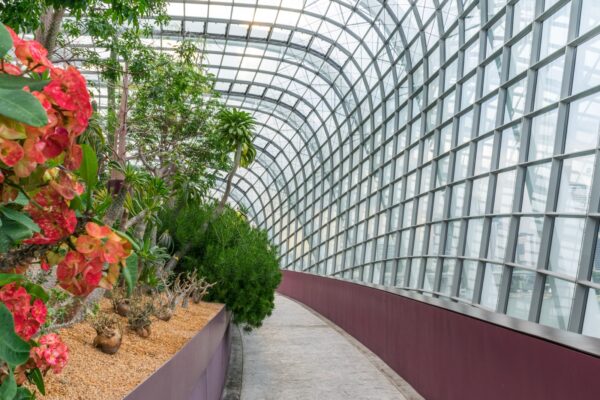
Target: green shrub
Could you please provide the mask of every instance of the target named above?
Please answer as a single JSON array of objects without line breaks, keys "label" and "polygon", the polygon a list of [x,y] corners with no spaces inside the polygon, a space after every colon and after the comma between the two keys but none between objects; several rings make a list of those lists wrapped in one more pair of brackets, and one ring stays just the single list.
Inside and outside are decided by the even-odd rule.
[{"label": "green shrub", "polygon": [[173,232],[178,244],[193,243],[193,247],[189,250],[177,266],[178,271],[194,271],[208,281],[217,283],[208,293],[206,300],[225,303],[234,314],[234,322],[244,325],[246,330],[261,326],[263,320],[270,315],[274,307],[274,293],[281,280],[277,250],[269,241],[266,232],[252,227],[244,216],[233,210],[228,208],[210,224],[205,234],[199,237],[202,226],[212,213],[213,207],[204,206],[179,210]]}]

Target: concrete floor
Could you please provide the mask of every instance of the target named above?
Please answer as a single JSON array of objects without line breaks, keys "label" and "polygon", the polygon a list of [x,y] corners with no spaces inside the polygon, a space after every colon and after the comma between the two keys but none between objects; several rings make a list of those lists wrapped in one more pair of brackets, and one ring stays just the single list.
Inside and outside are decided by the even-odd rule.
[{"label": "concrete floor", "polygon": [[275,310],[260,329],[242,335],[243,345],[243,378],[241,400],[407,400],[420,399],[419,395],[379,359],[366,349],[330,323],[303,306],[287,298],[277,295]]}]

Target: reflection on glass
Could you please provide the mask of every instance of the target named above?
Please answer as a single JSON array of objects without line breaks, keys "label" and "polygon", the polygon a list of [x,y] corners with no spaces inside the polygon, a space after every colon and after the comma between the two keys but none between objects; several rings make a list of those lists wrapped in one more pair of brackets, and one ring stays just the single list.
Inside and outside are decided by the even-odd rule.
[{"label": "reflection on glass", "polygon": [[529,157],[527,158],[531,161],[552,156],[554,149],[554,144],[558,112],[557,108],[533,118],[532,121],[529,152]]},{"label": "reflection on glass", "polygon": [[472,193],[471,198],[470,211],[470,215],[481,215],[485,214],[489,179],[488,176],[473,180]]},{"label": "reflection on glass", "polygon": [[409,287],[413,288],[417,288],[420,274],[422,267],[420,260],[412,260],[410,270]]},{"label": "reflection on glass", "polygon": [[527,168],[524,188],[523,193],[522,212],[527,213],[543,213],[545,210],[547,196],[551,169],[551,162],[534,165]]},{"label": "reflection on glass", "polygon": [[586,213],[590,194],[595,155],[589,155],[591,156],[572,158],[564,160],[563,164],[557,208],[557,212],[574,213]]},{"label": "reflection on glass", "polygon": [[458,243],[460,231],[460,221],[452,221],[448,223],[445,250],[444,254],[452,256],[457,256]]},{"label": "reflection on glass", "polygon": [[499,168],[503,168],[509,166],[518,164],[519,159],[521,136],[521,125],[516,125],[502,131],[500,152],[499,155]]},{"label": "reflection on glass", "polygon": [[568,325],[573,297],[574,288],[574,284],[563,280],[548,276],[545,284],[539,323],[562,329],[566,329]]},{"label": "reflection on glass", "polygon": [[510,59],[509,78],[512,78],[525,70],[529,66],[530,62],[531,53],[532,37],[532,33],[530,32],[511,47],[510,54]]},{"label": "reflection on glass", "polygon": [[481,140],[477,144],[477,150],[474,175],[476,176],[483,173],[489,172],[491,168],[492,154],[493,150],[494,136],[490,136]]},{"label": "reflection on glass", "polygon": [[475,261],[464,261],[463,263],[460,281],[459,292],[459,297],[469,301],[471,301],[473,297],[475,280],[476,279],[477,267],[478,263]]},{"label": "reflection on glass", "polygon": [[509,122],[521,117],[523,114],[525,105],[526,79],[522,79],[508,88],[506,93],[504,123]]},{"label": "reflection on glass", "polygon": [[479,130],[479,134],[482,134],[492,130],[496,125],[496,121],[498,100],[498,96],[496,95],[484,102],[481,106],[481,110]]},{"label": "reflection on glass", "polygon": [[508,230],[510,219],[510,217],[496,217],[492,219],[487,259],[500,261],[504,260],[505,251],[508,237]]},{"label": "reflection on glass", "polygon": [[540,217],[524,217],[520,218],[515,257],[515,262],[519,264],[528,266],[535,267],[537,263],[540,247],[544,219]]},{"label": "reflection on glass", "polygon": [[600,22],[600,3],[596,0],[583,0],[582,10],[581,14],[580,31],[580,35],[597,26]]},{"label": "reflection on glass", "polygon": [[483,229],[483,218],[477,218],[468,220],[468,225],[467,234],[464,253],[465,257],[470,257],[475,258],[479,257],[481,243],[482,239]]},{"label": "reflection on glass", "polygon": [[497,306],[499,288],[502,276],[503,268],[501,265],[487,263],[485,267],[483,285],[481,299],[481,305],[490,309],[495,310]]},{"label": "reflection on glass", "polygon": [[465,183],[460,183],[462,184],[457,184],[452,187],[452,196],[450,210],[450,218],[459,217],[463,215],[463,208],[465,196]]},{"label": "reflection on glass", "polygon": [[584,218],[556,218],[554,224],[551,246],[550,258],[548,264],[548,269],[552,271],[570,276],[574,278],[577,272],[579,263],[579,257],[583,238]]},{"label": "reflection on glass", "polygon": [[426,262],[425,277],[424,275],[423,289],[426,291],[434,291],[435,278],[437,259],[432,258],[428,258]]},{"label": "reflection on glass", "polygon": [[535,102],[535,109],[538,109],[550,104],[557,102],[560,98],[560,94],[563,71],[564,71],[564,56],[563,56],[542,67],[538,71],[536,83]]},{"label": "reflection on glass", "polygon": [[440,247],[442,223],[431,224],[430,232],[430,236],[428,250],[428,255],[438,255]]},{"label": "reflection on glass", "polygon": [[514,270],[513,268],[507,307],[507,315],[526,320],[528,319],[536,273],[535,272],[516,268]]},{"label": "reflection on glass", "polygon": [[589,288],[584,321],[582,333],[587,336],[600,337],[600,289]]},{"label": "reflection on glass", "polygon": [[504,172],[497,175],[496,189],[494,207],[494,213],[510,213],[512,210],[515,182],[516,171],[514,169],[509,171]]},{"label": "reflection on glass", "polygon": [[457,181],[465,178],[467,174],[470,148],[467,146],[456,152],[455,159],[455,167],[454,180],[452,181]]},{"label": "reflection on glass", "polygon": [[592,282],[596,283],[600,283],[600,231],[596,237],[595,249],[594,252],[593,265],[591,279]]},{"label": "reflection on glass", "polygon": [[441,279],[440,283],[440,287],[439,291],[444,294],[451,295],[451,291],[453,280],[455,268],[456,260],[452,259],[444,259],[442,267]]},{"label": "reflection on glass", "polygon": [[[598,138],[600,131],[600,120],[598,117],[600,114],[600,93],[595,94],[576,101],[570,104],[569,111],[569,117],[565,150],[567,154],[573,152],[587,150],[595,148],[598,144]],[[600,72],[600,67],[595,69]]]},{"label": "reflection on glass", "polygon": [[566,44],[568,36],[569,19],[571,7],[571,3],[568,3],[543,22],[542,29],[542,38],[540,52],[540,60]]},{"label": "reflection on glass", "polygon": [[407,261],[406,259],[402,259],[398,261],[396,273],[396,280],[395,282],[396,286],[400,287],[404,287],[405,285],[406,267]]}]

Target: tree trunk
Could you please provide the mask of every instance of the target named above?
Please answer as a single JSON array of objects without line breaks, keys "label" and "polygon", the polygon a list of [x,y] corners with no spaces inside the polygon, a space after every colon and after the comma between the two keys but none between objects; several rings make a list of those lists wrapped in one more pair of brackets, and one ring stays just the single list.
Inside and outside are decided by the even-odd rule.
[{"label": "tree trunk", "polygon": [[147,220],[143,219],[136,225],[136,228],[134,232],[134,237],[140,240],[140,242],[143,242],[144,237],[147,226]]},{"label": "tree trunk", "polygon": [[122,230],[125,231],[141,222],[146,216],[148,212],[148,210],[147,209],[142,211],[136,215],[132,217],[123,225]]},{"label": "tree trunk", "polygon": [[[242,147],[242,143],[238,143],[236,150],[234,161],[234,165],[228,175],[227,180],[225,191],[222,198],[219,203],[217,208],[207,223],[211,222],[219,216],[224,210],[227,201],[231,191],[233,179],[240,165],[241,161]],[[203,227],[203,234],[209,226]]]},{"label": "tree trunk", "polygon": [[158,228],[156,224],[155,223],[152,227],[150,235],[150,241],[151,247],[152,247],[156,246],[157,242],[158,230]]},{"label": "tree trunk", "polygon": [[[127,124],[128,100],[129,81],[128,64],[125,63],[123,78],[123,83],[117,124],[117,128],[115,132],[113,146],[114,156],[112,160],[124,165],[126,154],[126,146]],[[123,173],[115,169],[111,170],[111,180],[123,180],[124,177]]]},{"label": "tree trunk", "polygon": [[167,274],[173,271],[177,264],[180,259],[185,256],[190,249],[191,249],[191,243],[187,243],[183,245],[181,249],[175,252],[171,258],[165,265],[164,269]]},{"label": "tree trunk", "polygon": [[[233,179],[241,162],[242,144],[238,143],[235,154],[233,166],[227,177],[225,192],[217,207],[208,220],[204,222],[198,234],[203,235],[207,232],[209,225],[217,218],[221,215],[225,208],[226,203],[231,192]],[[191,248],[191,244],[185,244],[181,249],[174,254],[165,266],[165,271],[168,273],[174,270],[180,258],[184,257]]]},{"label": "tree trunk", "polygon": [[128,185],[124,184],[119,192],[108,209],[103,219],[104,224],[111,227],[122,215],[125,208],[125,203],[126,197],[128,193]]},{"label": "tree trunk", "polygon": [[41,26],[35,33],[35,40],[41,43],[47,50],[50,59],[55,49],[57,37],[60,31],[65,12],[65,8],[60,8],[56,9],[50,6],[42,17]]}]

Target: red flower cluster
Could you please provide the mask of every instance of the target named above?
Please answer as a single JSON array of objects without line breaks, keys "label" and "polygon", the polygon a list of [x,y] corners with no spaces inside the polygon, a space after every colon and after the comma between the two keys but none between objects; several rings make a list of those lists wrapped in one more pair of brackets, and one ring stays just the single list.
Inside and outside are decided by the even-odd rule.
[{"label": "red flower cluster", "polygon": [[32,303],[31,297],[24,288],[14,283],[10,283],[0,288],[0,302],[4,303],[9,310],[13,314],[16,333],[22,338],[27,341],[38,332],[39,328],[46,321],[47,310],[45,305],[41,300],[35,299]]},{"label": "red flower cluster", "polygon": [[[119,267],[131,253],[131,243],[116,234],[107,226],[100,226],[90,221],[86,226],[86,234],[79,236],[76,240],[76,251],[69,251],[63,260],[58,264],[57,277],[61,287],[77,296],[86,296],[100,284],[105,263],[117,266],[116,271],[119,271]],[[109,268],[110,272],[116,268]]]},{"label": "red flower cluster", "polygon": [[75,212],[69,208],[69,201],[73,199],[76,195],[81,195],[84,191],[83,185],[76,180],[72,175],[65,171],[55,169],[47,171],[51,179],[48,185],[43,187],[33,198],[35,203],[32,202],[23,208],[41,228],[41,232],[36,234],[31,238],[23,241],[28,244],[54,244],[67,237],[75,231],[77,221]]},{"label": "red flower cluster", "polygon": [[37,368],[39,368],[43,375],[50,369],[56,374],[60,373],[68,361],[68,348],[62,341],[58,335],[54,333],[50,333],[41,337],[39,340],[39,346],[31,349],[30,356]]},{"label": "red flower cluster", "polygon": [[[32,72],[43,72],[49,69],[51,82],[40,92],[31,92],[40,101],[48,116],[48,124],[43,127],[33,127],[6,120],[0,121],[0,160],[9,167],[12,167],[17,178],[29,177],[38,165],[64,154],[64,164],[69,170],[77,169],[81,163],[82,155],[81,147],[76,143],[76,138],[87,128],[89,119],[93,112],[85,79],[74,66],[63,69],[54,66],[47,58],[47,52],[38,42],[23,40],[7,27],[15,47],[15,55],[25,68],[7,62],[3,62],[0,72],[13,75],[20,75]],[[6,178],[2,174],[0,183]]]}]

